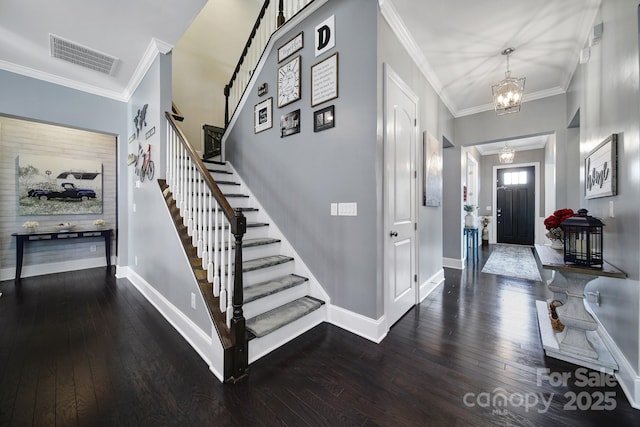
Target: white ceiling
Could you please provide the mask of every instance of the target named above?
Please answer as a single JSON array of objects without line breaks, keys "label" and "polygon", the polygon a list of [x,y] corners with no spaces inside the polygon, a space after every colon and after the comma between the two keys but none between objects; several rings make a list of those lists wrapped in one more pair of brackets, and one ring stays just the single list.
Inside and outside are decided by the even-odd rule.
[{"label": "white ceiling", "polygon": [[[580,52],[588,37],[601,0],[379,0],[381,10],[454,116],[461,116],[491,109],[491,85],[503,79],[507,61],[500,53],[505,47],[515,47],[511,59],[511,70],[514,77],[526,76],[525,101],[565,92],[577,64]],[[0,0],[0,68],[116,99],[127,100],[144,73],[149,59],[158,51],[168,51],[174,46],[205,4],[207,0],[30,0]],[[103,75],[49,56],[49,33],[119,58],[119,64],[114,76]],[[255,2],[255,0],[214,0],[224,9],[224,2]]]}]

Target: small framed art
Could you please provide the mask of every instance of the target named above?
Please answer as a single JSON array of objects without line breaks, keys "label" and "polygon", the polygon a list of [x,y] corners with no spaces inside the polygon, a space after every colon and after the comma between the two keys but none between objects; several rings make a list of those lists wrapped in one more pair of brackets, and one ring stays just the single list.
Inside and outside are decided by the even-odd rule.
[{"label": "small framed art", "polygon": [[590,152],[585,159],[585,199],[590,199],[617,195],[617,134],[612,134]]},{"label": "small framed art", "polygon": [[284,44],[283,46],[278,49],[278,62],[280,62],[292,55],[294,53],[303,48],[303,32],[300,32],[289,41]]},{"label": "small framed art", "polygon": [[335,114],[334,105],[330,106],[314,112],[314,132],[319,132],[331,128],[335,127]]},{"label": "small framed art", "polygon": [[281,116],[280,124],[281,132],[281,138],[283,138],[300,132],[300,109],[288,113]]},{"label": "small framed art", "polygon": [[272,104],[273,98],[271,97],[255,105],[254,110],[254,132],[258,133],[268,129],[272,127]]}]

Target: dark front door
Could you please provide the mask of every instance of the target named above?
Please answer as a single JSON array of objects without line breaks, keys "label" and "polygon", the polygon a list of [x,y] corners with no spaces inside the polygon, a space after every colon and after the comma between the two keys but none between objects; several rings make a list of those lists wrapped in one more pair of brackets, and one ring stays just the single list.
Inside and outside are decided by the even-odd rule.
[{"label": "dark front door", "polygon": [[497,243],[503,243],[529,245],[534,245],[535,211],[535,181],[534,166],[503,169],[498,169],[497,178]]}]

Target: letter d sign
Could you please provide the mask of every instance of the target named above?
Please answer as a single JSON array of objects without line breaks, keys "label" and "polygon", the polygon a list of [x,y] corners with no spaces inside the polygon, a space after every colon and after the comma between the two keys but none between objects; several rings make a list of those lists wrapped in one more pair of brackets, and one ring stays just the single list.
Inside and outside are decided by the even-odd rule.
[{"label": "letter d sign", "polygon": [[335,46],[335,15],[333,15],[315,27],[315,55],[316,57],[329,50]]}]

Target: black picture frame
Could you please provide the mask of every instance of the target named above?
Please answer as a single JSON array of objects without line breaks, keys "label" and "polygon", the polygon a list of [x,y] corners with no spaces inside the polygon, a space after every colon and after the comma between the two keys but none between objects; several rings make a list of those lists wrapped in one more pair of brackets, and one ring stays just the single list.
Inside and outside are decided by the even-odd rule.
[{"label": "black picture frame", "polygon": [[327,129],[335,127],[335,107],[336,106],[332,105],[325,108],[318,110],[314,112],[314,132],[318,132],[323,131]]},{"label": "black picture frame", "polygon": [[283,138],[296,134],[300,132],[300,109],[297,109],[281,116],[280,124],[281,134],[281,138]]},{"label": "black picture frame", "polygon": [[273,98],[271,97],[255,105],[254,110],[254,133],[259,133],[268,129],[272,128],[272,108]]},{"label": "black picture frame", "polygon": [[304,47],[304,42],[303,33],[302,31],[295,36],[278,49],[278,62],[281,62],[289,57],[293,54],[298,51]]}]

